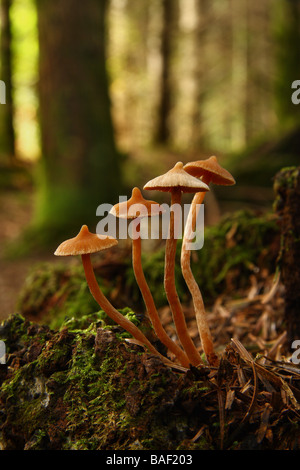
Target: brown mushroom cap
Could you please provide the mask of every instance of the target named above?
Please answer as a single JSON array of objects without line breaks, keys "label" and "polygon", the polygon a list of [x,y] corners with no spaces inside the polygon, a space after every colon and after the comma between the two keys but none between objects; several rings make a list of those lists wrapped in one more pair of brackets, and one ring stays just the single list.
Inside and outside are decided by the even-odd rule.
[{"label": "brown mushroom cap", "polygon": [[132,194],[131,198],[127,201],[116,204],[111,210],[110,213],[117,217],[126,219],[131,219],[151,216],[155,216],[160,214],[164,211],[160,204],[154,201],[146,200],[142,195],[141,191],[137,187],[133,187]]},{"label": "brown mushroom cap", "polygon": [[110,236],[94,234],[89,231],[87,225],[83,225],[80,231],[76,237],[67,240],[61,243],[54,253],[57,256],[64,256],[81,255],[95,253],[111,247],[117,244],[117,240]]},{"label": "brown mushroom cap", "polygon": [[144,190],[155,190],[167,192],[172,192],[172,190],[178,189],[182,192],[192,193],[197,192],[204,191],[208,191],[209,187],[204,183],[200,180],[192,176],[186,172],[183,168],[182,162],[178,162],[173,168],[166,173],[151,180],[144,186]]},{"label": "brown mushroom cap", "polygon": [[227,170],[220,166],[215,156],[211,156],[211,157],[205,160],[201,160],[193,162],[188,163],[184,166],[184,170],[191,175],[198,178],[202,177],[209,178],[212,183],[219,185],[234,185],[235,181],[233,177]]}]

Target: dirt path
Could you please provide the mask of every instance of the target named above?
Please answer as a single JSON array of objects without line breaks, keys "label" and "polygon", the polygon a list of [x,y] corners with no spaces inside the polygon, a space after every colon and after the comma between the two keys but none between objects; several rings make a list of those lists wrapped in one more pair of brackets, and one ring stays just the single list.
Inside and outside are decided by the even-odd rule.
[{"label": "dirt path", "polygon": [[0,218],[1,222],[0,239],[0,321],[6,318],[11,314],[15,312],[16,303],[20,290],[29,271],[35,263],[52,259],[54,258],[50,255],[45,255],[43,259],[30,255],[22,258],[12,259],[7,259],[7,243],[14,241],[21,235],[23,230],[27,227],[31,219],[32,213],[32,198],[31,194],[18,191],[0,193]]}]

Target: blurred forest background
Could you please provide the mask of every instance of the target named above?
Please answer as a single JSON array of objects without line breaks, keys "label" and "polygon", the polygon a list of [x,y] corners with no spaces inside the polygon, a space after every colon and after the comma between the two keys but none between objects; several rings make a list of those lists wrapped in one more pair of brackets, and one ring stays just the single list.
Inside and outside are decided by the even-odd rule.
[{"label": "blurred forest background", "polygon": [[[141,187],[150,179],[167,170],[179,160],[184,162],[216,155],[221,163],[234,175],[238,185],[224,191],[214,188],[215,206],[227,210],[249,206],[263,210],[272,207],[272,178],[281,167],[300,163],[300,106],[292,103],[292,83],[300,77],[300,0],[87,0],[81,4],[73,0],[0,0],[1,12],[0,79],[6,83],[6,104],[0,104],[0,175],[1,250],[2,276],[0,283],[2,301],[18,282],[17,270],[24,277],[26,261],[16,258],[9,262],[8,253],[33,255],[35,250],[49,257],[59,241],[77,233],[80,226],[87,222],[94,231],[99,220],[96,216],[97,206],[103,202],[114,204],[120,195],[130,194],[133,186]],[[16,241],[13,251],[5,242]]]}]

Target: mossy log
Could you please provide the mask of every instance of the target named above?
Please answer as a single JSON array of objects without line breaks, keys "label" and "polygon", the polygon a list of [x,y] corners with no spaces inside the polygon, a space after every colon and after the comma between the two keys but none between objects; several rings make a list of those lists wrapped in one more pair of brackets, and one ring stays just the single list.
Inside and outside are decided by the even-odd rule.
[{"label": "mossy log", "polygon": [[[295,396],[299,396],[299,390],[286,382],[270,370],[264,378],[264,368],[244,362],[242,356],[229,345],[218,369],[211,369],[204,367],[181,371],[166,366],[156,357],[148,354],[142,347],[117,338],[118,326],[110,329],[100,327],[92,322],[86,330],[78,329],[76,323],[65,325],[58,331],[30,322],[19,315],[13,315],[0,326],[0,338],[5,342],[7,351],[6,363],[0,366],[0,447],[5,450],[180,450],[227,449],[300,449],[300,431],[297,423],[298,409]],[[242,373],[245,380],[244,384],[238,383]]]},{"label": "mossy log", "polygon": [[278,219],[281,235],[281,247],[279,255],[278,263],[281,273],[281,279],[285,287],[285,317],[288,340],[288,344],[292,345],[293,340],[300,338],[300,239],[300,167],[289,167],[283,169],[277,173],[274,183],[274,188],[276,196],[274,208],[278,215]]}]

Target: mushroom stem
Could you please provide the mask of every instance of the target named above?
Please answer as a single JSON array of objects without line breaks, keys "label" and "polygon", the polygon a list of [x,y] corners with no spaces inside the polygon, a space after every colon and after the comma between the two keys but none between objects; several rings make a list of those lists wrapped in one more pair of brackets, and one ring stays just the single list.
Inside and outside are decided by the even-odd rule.
[{"label": "mushroom stem", "polygon": [[[195,229],[199,207],[202,203],[205,196],[205,192],[199,192],[194,195],[187,220],[182,244],[181,259],[181,267],[183,276],[192,296],[198,329],[203,349],[208,362],[210,365],[217,366],[219,362],[217,355],[215,353],[211,334],[206,316],[204,304],[200,289],[193,275],[190,264],[191,251],[187,248],[187,244],[192,241],[192,237]],[[209,184],[209,179],[206,179],[205,183]]]},{"label": "mushroom stem", "polygon": [[[175,237],[175,228],[178,221],[175,217],[175,213],[172,209],[170,212],[170,219],[169,236],[166,241],[165,262],[164,284],[167,297],[172,313],[178,337],[192,365],[197,366],[202,362],[200,355],[195,346],[188,332],[181,304],[176,290],[175,279],[175,261],[177,241]],[[181,204],[181,191],[177,189],[174,189],[171,194],[171,208],[176,204]]]},{"label": "mushroom stem", "polygon": [[132,241],[132,261],[135,277],[143,298],[147,311],[155,332],[160,340],[177,358],[180,361],[181,365],[188,368],[190,363],[189,359],[185,353],[166,333],[162,325],[155,305],[154,300],[144,275],[141,258],[141,248],[140,225],[140,220],[138,217],[135,222],[136,233]]},{"label": "mushroom stem", "polygon": [[159,353],[140,330],[131,322],[125,318],[122,314],[115,309],[102,292],[97,282],[89,254],[83,254],[81,256],[86,278],[90,291],[96,301],[109,317],[123,328],[128,332],[136,339],[145,345],[153,354],[157,355],[166,363],[170,362]]}]

